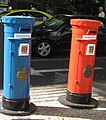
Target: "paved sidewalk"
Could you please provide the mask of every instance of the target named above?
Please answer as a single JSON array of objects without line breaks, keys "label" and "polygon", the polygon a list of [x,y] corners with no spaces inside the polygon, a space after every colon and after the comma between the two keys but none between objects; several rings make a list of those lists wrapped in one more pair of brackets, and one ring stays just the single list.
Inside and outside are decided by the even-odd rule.
[{"label": "paved sidewalk", "polygon": [[[90,109],[79,109],[68,107],[67,107],[63,105],[58,101],[58,97],[62,95],[66,95],[66,91],[67,85],[65,84],[59,84],[57,85],[39,86],[31,87],[30,92],[31,102],[36,105],[36,110],[32,115],[26,116],[13,116],[5,115],[0,113],[0,120],[106,120],[106,93],[103,91],[95,87],[93,87],[93,92],[92,97],[98,100],[99,104],[98,108]],[[1,101],[2,94],[2,90],[1,92],[0,99]],[[96,86],[96,83],[93,85]]]}]

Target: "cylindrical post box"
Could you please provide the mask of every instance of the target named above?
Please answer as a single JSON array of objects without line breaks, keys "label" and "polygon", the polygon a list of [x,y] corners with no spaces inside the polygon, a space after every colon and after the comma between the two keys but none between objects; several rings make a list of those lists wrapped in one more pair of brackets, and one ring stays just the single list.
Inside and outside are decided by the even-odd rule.
[{"label": "cylindrical post box", "polygon": [[69,104],[71,103],[70,107],[71,106],[84,106],[84,103],[86,107],[92,107],[96,105],[92,105],[91,100],[92,88],[92,84],[94,75],[95,57],[96,48],[97,40],[98,29],[100,25],[100,21],[91,20],[83,19],[73,19],[72,21],[71,19],[72,31],[72,39],[70,57],[69,69],[68,78],[68,85],[67,90],[66,99],[69,103]]},{"label": "cylindrical post box", "polygon": [[30,94],[29,96],[30,78],[30,58],[31,52],[30,54],[31,46],[31,35],[34,18],[30,17],[22,16],[6,16],[2,17],[2,22],[4,26],[4,76],[3,93],[2,104],[3,108],[7,109],[8,110],[15,110],[13,111],[23,110],[27,109],[29,106]]}]

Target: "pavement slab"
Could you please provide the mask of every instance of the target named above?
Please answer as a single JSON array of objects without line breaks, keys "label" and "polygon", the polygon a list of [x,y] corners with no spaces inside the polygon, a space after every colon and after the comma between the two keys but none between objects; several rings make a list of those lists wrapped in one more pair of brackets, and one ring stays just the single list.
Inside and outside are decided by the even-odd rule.
[{"label": "pavement slab", "polygon": [[[0,120],[106,120],[106,94],[102,94],[104,93],[104,91],[99,89],[100,88],[93,87],[92,93],[92,97],[98,100],[99,104],[97,108],[89,109],[81,109],[69,107],[63,105],[58,101],[58,97],[62,95],[66,95],[66,92],[67,84],[59,84],[57,85],[52,85],[31,87],[30,90],[30,94],[31,100],[30,98],[31,103],[35,104],[36,108],[35,112],[33,114],[26,116],[15,116],[5,115],[1,113],[0,114]],[[2,89],[0,92],[0,101],[2,97]],[[95,85],[97,84],[96,82]]]}]

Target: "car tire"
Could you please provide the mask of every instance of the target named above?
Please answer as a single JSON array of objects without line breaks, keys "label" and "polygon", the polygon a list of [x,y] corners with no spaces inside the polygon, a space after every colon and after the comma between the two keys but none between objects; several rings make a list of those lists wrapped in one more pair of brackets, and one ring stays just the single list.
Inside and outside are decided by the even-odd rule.
[{"label": "car tire", "polygon": [[46,57],[50,55],[52,51],[52,44],[47,40],[41,40],[36,44],[35,49],[35,55],[41,57]]}]

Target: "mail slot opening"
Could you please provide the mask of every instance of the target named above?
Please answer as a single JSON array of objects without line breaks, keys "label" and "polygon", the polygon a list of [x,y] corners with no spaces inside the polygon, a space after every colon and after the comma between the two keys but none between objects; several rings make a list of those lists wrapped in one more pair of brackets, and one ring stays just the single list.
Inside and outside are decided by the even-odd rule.
[{"label": "mail slot opening", "polygon": [[26,28],[20,28],[20,32],[23,32],[21,33],[26,32],[30,32],[30,29]]},{"label": "mail slot opening", "polygon": [[97,31],[93,31],[91,30],[87,33],[92,34],[97,34]]}]

